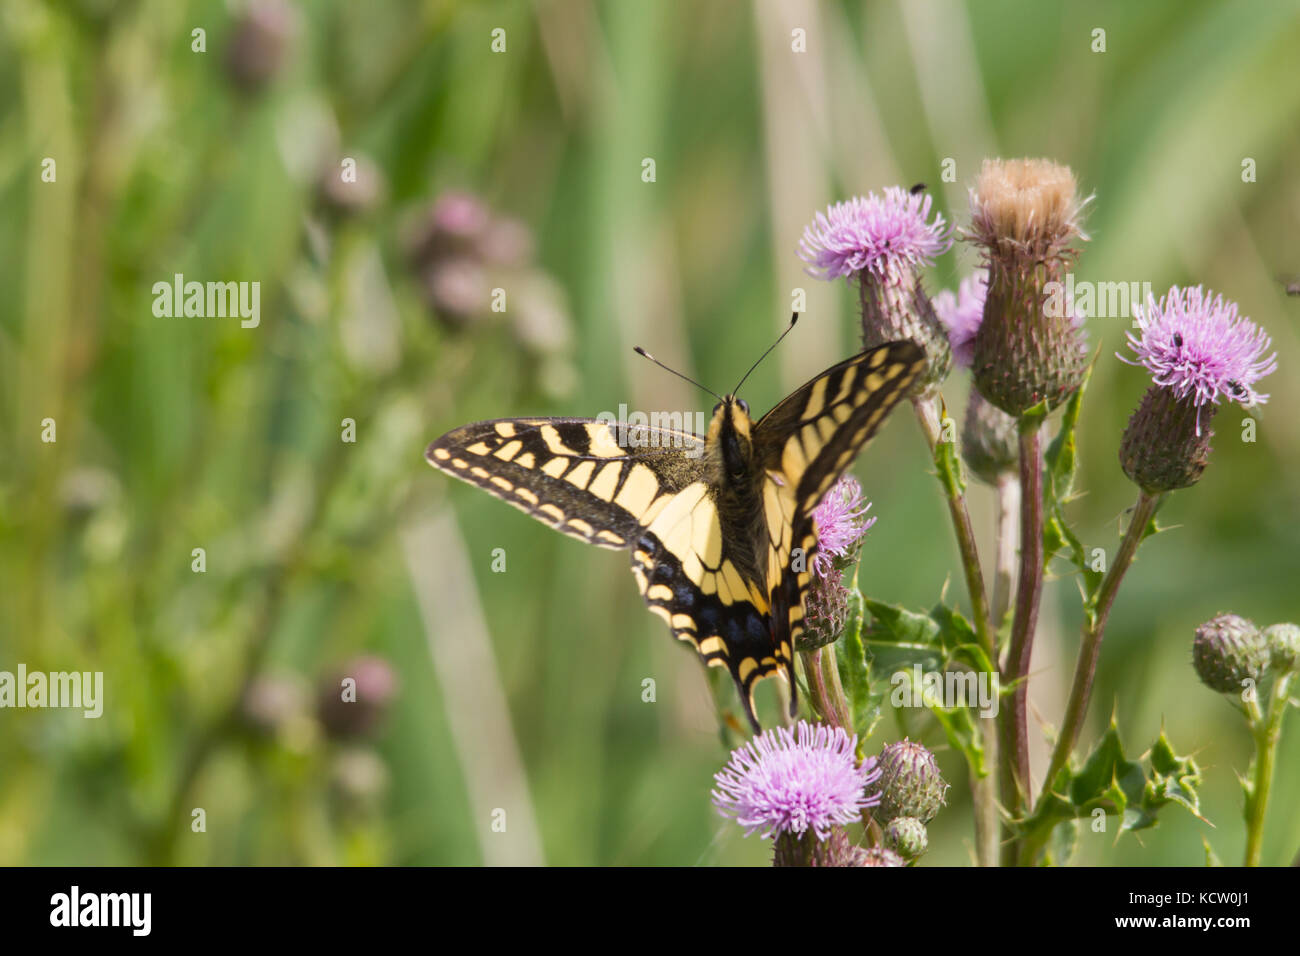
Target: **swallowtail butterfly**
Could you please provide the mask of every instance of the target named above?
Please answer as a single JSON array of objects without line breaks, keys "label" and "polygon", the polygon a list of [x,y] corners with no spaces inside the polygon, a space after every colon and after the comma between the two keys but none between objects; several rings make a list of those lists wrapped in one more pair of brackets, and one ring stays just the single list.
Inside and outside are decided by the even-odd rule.
[{"label": "swallowtail butterfly", "polygon": [[804,601],[817,540],[812,511],[849,466],[920,372],[924,357],[918,345],[902,341],[875,347],[835,365],[801,387],[755,422],[746,403],[729,393],[715,406],[707,434],[581,418],[513,418],[470,423],[447,433],[429,445],[425,458],[436,468],[492,494],[563,533],[601,547],[630,552],[633,575],[649,610],[664,619],[675,637],[691,645],[706,665],[725,667],[734,680],[749,719],[757,730],[752,697],[758,681],[778,673],[790,680],[794,712],[793,650],[804,627]]}]

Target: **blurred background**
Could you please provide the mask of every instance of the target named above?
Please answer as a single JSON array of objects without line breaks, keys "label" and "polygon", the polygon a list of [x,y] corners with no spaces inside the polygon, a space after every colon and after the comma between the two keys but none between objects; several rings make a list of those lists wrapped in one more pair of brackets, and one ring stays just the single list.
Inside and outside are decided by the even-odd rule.
[{"label": "blurred background", "polygon": [[[852,2],[688,0],[667,3],[5,0],[0,18],[0,669],[103,671],[103,718],[62,710],[0,710],[0,864],[734,864],[767,862],[767,846],[714,814],[707,793],[725,755],[700,667],[643,608],[623,556],[583,546],[426,467],[425,444],[467,420],[527,414],[592,415],[619,407],[708,410],[713,401],[633,355],[634,343],[719,391],[729,387],[788,322],[794,289],[807,291],[806,319],[745,386],[756,413],[856,347],[852,291],[808,278],[795,254],[802,227],[827,203],[889,185],[925,182],[949,222],[966,221],[966,191],[985,156],[1046,156],[1071,166],[1093,201],[1078,280],[1210,285],[1268,330],[1280,355],[1254,443],[1242,442],[1238,410],[1218,416],[1216,450],[1202,483],[1172,497],[1115,604],[1085,738],[1093,741],[1113,706],[1133,756],[1165,730],[1204,767],[1203,823],[1173,809],[1140,838],[1084,834],[1077,861],[1095,864],[1202,864],[1202,836],[1230,863],[1243,852],[1240,787],[1250,739],[1228,704],[1199,685],[1189,663],[1193,628],[1222,609],[1268,624],[1297,617],[1298,325],[1300,306],[1278,279],[1299,272],[1300,10],[1294,2]],[[898,414],[856,466],[878,521],[863,552],[862,587],[874,598],[921,607],[964,598],[946,513],[912,417]],[[1115,360],[1127,320],[1089,323],[1101,356],[1084,406],[1077,527],[1087,546],[1113,549],[1134,492],[1117,465],[1118,439],[1147,377]],[[1073,580],[1049,583],[1033,668],[1035,719],[1059,722],[1081,619]],[[968,863],[972,840],[964,766],[929,718],[883,719],[869,748],[909,733],[935,748],[954,789],[922,865]],[[185,280],[260,282],[260,320],[155,316],[153,283]],[[1293,714],[1279,759],[1264,862],[1286,863],[1300,845],[1300,733]],[[976,263],[962,242],[929,275],[931,289],[952,288]],[[992,493],[972,485],[974,522],[991,557]],[[958,373],[944,391],[958,420],[969,386]],[[339,705],[342,679],[355,680],[359,703]]]}]

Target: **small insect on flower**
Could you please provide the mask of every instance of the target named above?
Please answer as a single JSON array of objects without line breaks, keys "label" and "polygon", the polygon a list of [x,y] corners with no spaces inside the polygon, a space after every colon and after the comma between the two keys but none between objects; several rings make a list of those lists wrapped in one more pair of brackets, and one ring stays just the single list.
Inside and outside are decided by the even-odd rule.
[{"label": "small insect on flower", "polygon": [[873,757],[859,764],[856,757],[857,736],[850,737],[843,729],[799,721],[794,733],[783,727],[766,731],[732,752],[728,764],[715,777],[717,789],[712,792],[713,803],[721,814],[735,819],[749,834],[760,833],[765,839],[789,833],[800,836],[810,830],[823,842],[829,837],[832,827],[857,821],[863,809],[877,805],[881,797],[869,787],[881,777]]},{"label": "small insect on flower", "polygon": [[911,187],[909,191],[910,195],[916,195],[924,191],[928,188],[925,182],[918,182]]},{"label": "small insect on flower", "polygon": [[941,213],[935,212],[931,220],[931,197],[913,188],[910,193],[896,186],[886,188],[881,196],[874,193],[833,205],[807,226],[799,245],[801,258],[808,264],[810,274],[827,280],[853,276],[865,270],[878,277],[894,276],[902,270],[933,265],[935,258],[948,250],[952,245],[951,230]]},{"label": "small insect on flower", "polygon": [[1149,369],[1154,383],[1171,389],[1179,399],[1190,399],[1198,408],[1227,398],[1247,405],[1262,404],[1269,396],[1255,392],[1254,385],[1277,368],[1276,353],[1267,354],[1272,339],[1247,318],[1239,315],[1237,304],[1199,286],[1185,289],[1173,286],[1162,300],[1151,296],[1137,316],[1141,335],[1128,334],[1128,343],[1137,360],[1119,355],[1120,360]]}]

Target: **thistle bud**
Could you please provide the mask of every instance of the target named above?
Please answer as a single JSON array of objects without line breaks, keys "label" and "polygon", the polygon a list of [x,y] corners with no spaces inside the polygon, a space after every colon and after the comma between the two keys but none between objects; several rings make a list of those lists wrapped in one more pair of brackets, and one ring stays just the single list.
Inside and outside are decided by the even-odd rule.
[{"label": "thistle bud", "polygon": [[995,485],[1002,474],[1016,471],[1019,452],[1018,425],[1015,419],[983,398],[976,388],[972,387],[963,426],[961,452],[963,459],[978,478]]},{"label": "thistle bud", "polygon": [[887,824],[899,817],[912,817],[927,825],[945,803],[948,785],[943,779],[933,754],[920,744],[906,739],[883,747],[877,764],[881,772],[881,801],[874,815],[878,823]]},{"label": "thistle bud", "polygon": [[1078,225],[1084,202],[1078,198],[1074,176],[1069,169],[1046,160],[986,160],[970,197],[972,221],[968,237],[982,247],[989,273],[983,320],[974,339],[972,368],[977,388],[990,403],[1016,418],[1044,400],[1050,408],[1060,405],[1080,386],[1085,370],[1085,347],[1072,307],[1054,308],[1062,298],[1051,290],[1064,288],[1063,275],[1075,256],[1071,242],[1086,238]]},{"label": "thistle bud", "polygon": [[862,867],[902,867],[906,866],[906,861],[894,851],[883,847],[872,847],[868,848],[856,848],[854,863],[850,865]]},{"label": "thistle bud", "polygon": [[226,73],[232,84],[245,94],[253,94],[261,91],[281,69],[296,27],[296,10],[285,0],[252,0],[235,23],[226,53],[225,67]]},{"label": "thistle bud", "polygon": [[1270,652],[1271,666],[1280,673],[1285,673],[1300,670],[1300,626],[1287,622],[1272,625],[1264,630],[1263,635]]},{"label": "thistle bud", "polygon": [[327,211],[341,218],[361,217],[373,210],[383,199],[387,190],[386,182],[382,172],[368,156],[356,156],[352,175],[345,176],[346,171],[341,163],[334,163],[322,170],[318,185],[318,193],[322,204]]},{"label": "thistle bud", "polygon": [[1270,658],[1269,644],[1254,623],[1235,614],[1221,614],[1197,628],[1193,644],[1193,658],[1195,669],[1201,681],[1209,688],[1221,693],[1236,693],[1241,691],[1243,682],[1247,680],[1258,682],[1268,666]]},{"label": "thistle bud", "polygon": [[797,640],[797,650],[810,651],[835,642],[842,634],[848,618],[849,590],[842,584],[842,573],[833,567],[825,574],[813,573],[805,602],[807,613],[804,622],[805,628]]},{"label": "thistle bud", "polygon": [[928,847],[928,834],[925,824],[913,817],[901,816],[890,821],[884,828],[884,843],[906,861],[912,861],[925,853]]},{"label": "thistle bud", "polygon": [[282,733],[285,728],[309,715],[310,707],[310,695],[297,678],[292,676],[272,676],[264,675],[253,680],[245,690],[239,705],[240,718],[244,727],[260,736],[274,737]]},{"label": "thistle bud", "polygon": [[387,661],[377,656],[361,656],[351,661],[322,683],[318,699],[318,715],[328,734],[337,738],[360,737],[370,734],[382,720],[397,689],[397,678]]},{"label": "thistle bud", "polygon": [[1201,413],[1192,402],[1179,399],[1172,390],[1154,384],[1148,390],[1132,415],[1122,438],[1119,455],[1121,465],[1126,475],[1147,493],[1153,494],[1189,487],[1199,480],[1208,464],[1213,433],[1208,424],[1216,409],[1212,405]]},{"label": "thistle bud", "polygon": [[945,380],[952,368],[952,354],[948,336],[937,317],[932,303],[915,273],[906,272],[894,278],[883,278],[864,271],[859,284],[863,348],[867,349],[898,340],[910,340],[922,347],[928,360],[915,387],[919,392],[937,386]]}]

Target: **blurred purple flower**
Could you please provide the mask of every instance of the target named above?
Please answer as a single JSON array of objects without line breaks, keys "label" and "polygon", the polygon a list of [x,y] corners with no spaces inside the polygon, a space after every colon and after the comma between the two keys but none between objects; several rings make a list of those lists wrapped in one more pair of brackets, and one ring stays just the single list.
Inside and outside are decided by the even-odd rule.
[{"label": "blurred purple flower", "polygon": [[718,789],[711,792],[714,804],[721,814],[734,818],[751,835],[758,831],[765,839],[787,833],[802,835],[811,829],[819,840],[826,841],[833,825],[845,825],[858,819],[862,809],[877,805],[880,794],[865,792],[880,776],[874,757],[858,764],[856,757],[857,736],[849,737],[843,729],[799,722],[794,733],[784,727],[766,731],[732,752],[728,765],[714,776]]},{"label": "blurred purple flower", "polygon": [[1255,392],[1254,384],[1277,368],[1276,352],[1264,358],[1272,339],[1252,322],[1238,314],[1237,304],[1199,286],[1185,289],[1174,285],[1161,301],[1150,295],[1145,309],[1138,312],[1140,337],[1128,332],[1128,342],[1138,361],[1116,354],[1123,361],[1148,368],[1155,384],[1171,389],[1178,399],[1191,398],[1198,409],[1208,403],[1218,404],[1223,397],[1248,406],[1264,403],[1269,396]]},{"label": "blurred purple flower", "polygon": [[947,290],[940,291],[932,300],[936,314],[947,331],[954,358],[959,366],[968,368],[972,365],[974,350],[974,340],[983,319],[984,304],[987,292],[987,270],[980,269],[963,279],[956,294]]},{"label": "blurred purple flower", "polygon": [[924,193],[914,195],[898,186],[885,188],[883,197],[873,193],[833,205],[824,213],[817,213],[814,222],[805,228],[800,244],[800,257],[809,264],[808,274],[827,280],[850,276],[868,270],[878,277],[894,277],[904,269],[932,265],[935,258],[949,249],[952,243],[951,229],[939,212],[929,221],[932,197]]},{"label": "blurred purple flower", "polygon": [[830,572],[835,559],[849,556],[876,521],[876,517],[864,518],[872,504],[864,501],[861,486],[855,478],[847,474],[842,476],[826,494],[813,512],[814,524],[817,531],[818,548],[811,562],[815,575],[824,576]]}]

